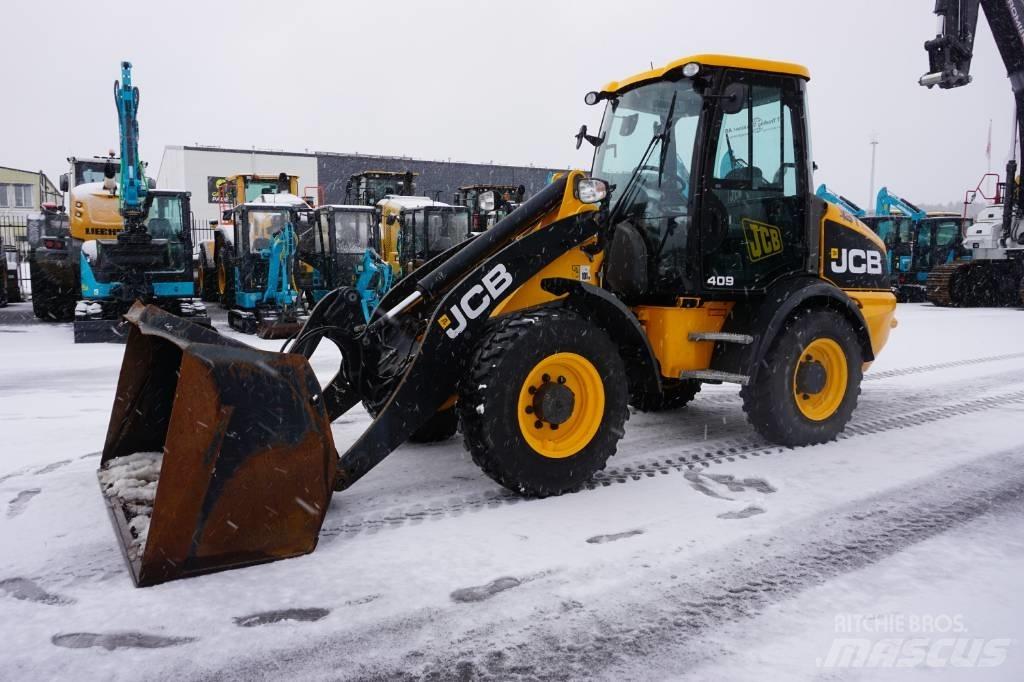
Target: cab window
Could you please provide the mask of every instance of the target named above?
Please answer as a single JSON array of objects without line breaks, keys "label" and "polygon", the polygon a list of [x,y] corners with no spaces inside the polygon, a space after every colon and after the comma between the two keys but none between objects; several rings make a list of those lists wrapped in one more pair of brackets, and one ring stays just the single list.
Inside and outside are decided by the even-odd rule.
[{"label": "cab window", "polygon": [[800,86],[794,79],[727,71],[711,130],[712,141],[707,188],[702,197],[701,243],[702,279],[705,291],[761,289],[779,276],[802,268],[805,255],[804,232],[807,195],[806,168],[796,162],[804,145],[800,109]]}]

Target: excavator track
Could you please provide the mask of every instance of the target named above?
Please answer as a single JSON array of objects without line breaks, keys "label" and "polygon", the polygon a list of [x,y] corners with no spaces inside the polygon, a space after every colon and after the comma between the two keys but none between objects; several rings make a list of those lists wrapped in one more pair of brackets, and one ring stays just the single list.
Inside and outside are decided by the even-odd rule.
[{"label": "excavator track", "polygon": [[953,285],[958,275],[964,275],[970,262],[954,262],[943,264],[933,268],[929,273],[926,284],[926,296],[927,300],[937,306],[945,307],[958,306],[963,304],[958,296],[954,296]]}]

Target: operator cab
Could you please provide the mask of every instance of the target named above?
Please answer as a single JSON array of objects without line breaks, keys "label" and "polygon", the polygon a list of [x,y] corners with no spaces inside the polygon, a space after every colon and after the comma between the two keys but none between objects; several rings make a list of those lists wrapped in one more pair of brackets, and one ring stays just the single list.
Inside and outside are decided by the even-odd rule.
[{"label": "operator cab", "polygon": [[399,237],[399,251],[404,269],[409,272],[465,240],[470,237],[469,212],[466,207],[437,204],[411,209],[402,213]]},{"label": "operator cab", "polygon": [[357,205],[329,204],[317,207],[312,229],[299,239],[299,259],[310,266],[319,276],[309,274],[316,280],[300,284],[303,289],[331,290],[343,286],[354,286],[357,273],[357,269],[367,249],[378,250],[379,238],[378,215],[374,207]]},{"label": "operator cab", "polygon": [[808,269],[817,272],[809,263],[807,216],[811,208],[811,176],[804,109],[806,70],[791,65],[705,56],[677,62],[587,95],[588,104],[607,100],[599,136],[590,136],[583,127],[578,138],[596,145],[592,175],[610,183],[613,238],[605,270],[606,285],[630,301],[674,306],[681,298],[728,299],[756,295],[785,274]]}]

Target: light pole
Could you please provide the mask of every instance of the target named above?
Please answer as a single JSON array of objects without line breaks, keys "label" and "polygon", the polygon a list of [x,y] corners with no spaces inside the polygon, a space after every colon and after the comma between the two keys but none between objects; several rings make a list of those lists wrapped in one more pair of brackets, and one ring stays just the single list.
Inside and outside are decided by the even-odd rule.
[{"label": "light pole", "polygon": [[875,200],[875,182],[876,156],[878,141],[877,136],[872,136],[872,139],[870,143],[872,147],[871,159],[870,182],[870,187],[867,206],[873,205]]}]

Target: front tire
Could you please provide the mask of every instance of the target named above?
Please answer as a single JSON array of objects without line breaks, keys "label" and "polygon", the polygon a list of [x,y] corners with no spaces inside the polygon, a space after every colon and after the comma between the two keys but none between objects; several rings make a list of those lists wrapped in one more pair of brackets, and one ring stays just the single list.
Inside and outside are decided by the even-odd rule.
[{"label": "front tire", "polygon": [[853,329],[845,318],[835,312],[817,309],[801,311],[791,318],[773,341],[755,381],[741,389],[744,410],[750,423],[761,436],[774,443],[792,447],[816,444],[834,440],[845,428],[856,406],[862,378],[862,351]]},{"label": "front tire", "polygon": [[457,404],[467,450],[485,473],[506,488],[531,496],[544,497],[580,489],[614,454],[628,415],[628,394],[626,370],[617,348],[604,331],[571,312],[557,307],[511,314],[498,320],[476,350],[471,367],[460,388],[460,398]]}]

